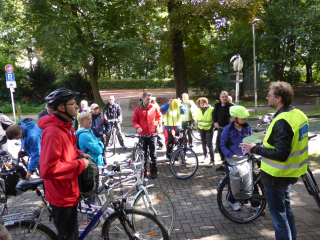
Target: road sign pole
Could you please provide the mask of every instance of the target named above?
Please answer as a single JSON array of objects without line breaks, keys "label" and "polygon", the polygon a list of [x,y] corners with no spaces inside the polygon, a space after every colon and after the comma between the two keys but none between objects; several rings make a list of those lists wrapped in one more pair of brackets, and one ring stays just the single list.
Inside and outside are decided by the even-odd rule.
[{"label": "road sign pole", "polygon": [[14,95],[13,97],[14,88],[10,88],[11,98],[13,111],[14,119],[16,123],[15,107],[14,102]]}]

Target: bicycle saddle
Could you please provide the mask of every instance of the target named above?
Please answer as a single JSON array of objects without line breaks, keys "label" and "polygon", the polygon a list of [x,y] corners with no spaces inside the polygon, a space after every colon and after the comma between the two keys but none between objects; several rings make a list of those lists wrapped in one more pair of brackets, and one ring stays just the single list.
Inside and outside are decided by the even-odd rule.
[{"label": "bicycle saddle", "polygon": [[5,151],[0,151],[0,155],[3,156],[7,155],[7,152]]},{"label": "bicycle saddle", "polygon": [[22,180],[17,184],[16,189],[24,192],[30,190],[30,189],[32,190],[36,190],[39,185],[42,184],[43,184],[43,179],[38,178],[40,179],[26,180]]}]

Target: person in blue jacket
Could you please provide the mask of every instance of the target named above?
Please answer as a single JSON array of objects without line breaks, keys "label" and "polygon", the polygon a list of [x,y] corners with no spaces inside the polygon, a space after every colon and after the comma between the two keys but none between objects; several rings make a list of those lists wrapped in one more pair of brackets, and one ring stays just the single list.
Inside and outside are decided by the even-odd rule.
[{"label": "person in blue jacket", "polygon": [[78,115],[78,120],[81,126],[75,134],[78,139],[78,144],[81,151],[91,156],[97,164],[99,166],[104,166],[104,163],[102,155],[104,147],[104,145],[101,141],[100,139],[96,138],[92,131],[91,127],[92,125],[92,114],[89,112],[83,112]]},{"label": "person in blue jacket", "polygon": [[[231,106],[229,109],[230,116],[233,117],[233,122],[223,128],[221,135],[220,142],[220,146],[222,151],[226,158],[238,157],[239,156],[244,156],[245,154],[240,145],[245,137],[247,137],[253,134],[252,129],[246,121],[246,119],[249,115],[247,109],[241,106]],[[227,197],[233,210],[238,211],[240,210],[240,206],[234,199],[229,187],[229,191]],[[226,167],[226,172],[229,177],[229,171]],[[228,166],[228,162],[226,160],[226,166]]]},{"label": "person in blue jacket", "polygon": [[30,162],[29,162],[27,174],[25,178],[29,179],[34,171],[39,167],[39,162],[41,147],[41,137],[43,132],[34,121],[30,118],[23,118],[18,124],[14,124],[9,127],[6,132],[7,139],[11,140],[14,139],[21,139],[21,145],[25,152],[27,152],[30,158]]}]

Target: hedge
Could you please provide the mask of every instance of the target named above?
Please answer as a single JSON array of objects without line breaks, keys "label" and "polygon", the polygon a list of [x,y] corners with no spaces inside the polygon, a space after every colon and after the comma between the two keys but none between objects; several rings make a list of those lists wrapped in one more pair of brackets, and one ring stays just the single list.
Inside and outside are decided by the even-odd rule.
[{"label": "hedge", "polygon": [[99,91],[100,90],[108,90],[113,89],[111,90],[130,89],[150,89],[169,88],[175,88],[175,81],[171,79],[149,79],[145,80],[137,79],[122,79],[118,80],[112,79],[100,79],[102,80],[98,80]]}]

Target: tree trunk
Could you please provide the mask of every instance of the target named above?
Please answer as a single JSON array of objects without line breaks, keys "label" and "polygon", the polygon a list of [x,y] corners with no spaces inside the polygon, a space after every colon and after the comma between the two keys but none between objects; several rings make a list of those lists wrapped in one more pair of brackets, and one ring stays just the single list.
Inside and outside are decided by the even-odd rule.
[{"label": "tree trunk", "polygon": [[[182,94],[184,93],[188,93],[188,88],[187,77],[185,61],[184,56],[183,42],[182,38],[182,34],[181,30],[175,29],[173,26],[172,20],[170,20],[170,23],[171,31],[173,31],[172,46],[172,57],[174,65],[174,76],[175,80],[176,96],[182,98]],[[171,1],[169,1],[168,4],[168,10],[169,16],[175,7],[177,9],[180,4],[175,4]]]},{"label": "tree trunk", "polygon": [[306,83],[309,84],[311,83],[312,71],[312,64],[308,64],[310,63],[306,64]]}]

